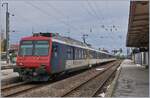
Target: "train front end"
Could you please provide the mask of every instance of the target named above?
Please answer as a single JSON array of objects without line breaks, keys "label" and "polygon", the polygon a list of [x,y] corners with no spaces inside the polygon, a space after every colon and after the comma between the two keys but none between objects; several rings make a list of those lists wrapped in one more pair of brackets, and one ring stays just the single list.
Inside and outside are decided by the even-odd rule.
[{"label": "train front end", "polygon": [[35,36],[23,38],[22,39],[20,42],[19,52],[18,53],[16,65],[18,65],[14,68],[14,72],[18,72],[20,76],[23,80],[36,81],[47,81],[49,78],[51,70],[50,59],[51,61],[51,48],[52,42],[50,37],[37,36]]}]

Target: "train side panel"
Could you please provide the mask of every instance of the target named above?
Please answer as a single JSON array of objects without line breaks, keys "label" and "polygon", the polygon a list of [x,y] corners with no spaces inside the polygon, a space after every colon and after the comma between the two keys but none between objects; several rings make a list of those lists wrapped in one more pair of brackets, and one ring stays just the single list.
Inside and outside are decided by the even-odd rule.
[{"label": "train side panel", "polygon": [[52,47],[52,53],[51,68],[51,70],[52,68],[51,73],[57,73],[72,69],[74,69],[84,67],[82,68],[93,66],[91,65],[96,64],[100,63],[114,60],[114,59],[109,57],[107,54],[94,51],[93,51],[86,49],[77,47],[64,44],[57,42],[53,42]]}]

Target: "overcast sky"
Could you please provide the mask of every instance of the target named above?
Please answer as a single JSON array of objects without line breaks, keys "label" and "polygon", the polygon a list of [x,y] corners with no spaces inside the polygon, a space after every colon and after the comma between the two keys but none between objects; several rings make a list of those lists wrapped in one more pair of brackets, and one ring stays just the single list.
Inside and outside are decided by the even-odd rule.
[{"label": "overcast sky", "polygon": [[[10,16],[10,42],[13,43],[18,43],[21,37],[23,36],[27,36],[32,34],[32,31],[37,32],[56,32],[64,36],[69,36],[78,40],[82,41],[81,37],[82,37],[83,34],[88,34],[87,41],[91,45],[96,48],[104,48],[109,50],[109,51],[113,49],[123,48],[125,54],[126,52],[126,38],[128,23],[129,11],[129,7],[130,3],[129,0],[120,1],[118,0],[115,1],[111,0],[110,1],[102,0],[69,0],[71,1],[65,0],[56,0],[58,1],[52,0],[41,0],[35,1],[37,0],[23,0],[25,1],[19,0],[10,0],[4,1],[4,0],[1,2],[8,2],[9,4],[9,12],[15,16]],[[1,21],[2,19],[1,26],[1,31],[5,31],[5,13],[6,9],[5,7],[1,7]],[[15,30],[15,32],[11,31]]]}]

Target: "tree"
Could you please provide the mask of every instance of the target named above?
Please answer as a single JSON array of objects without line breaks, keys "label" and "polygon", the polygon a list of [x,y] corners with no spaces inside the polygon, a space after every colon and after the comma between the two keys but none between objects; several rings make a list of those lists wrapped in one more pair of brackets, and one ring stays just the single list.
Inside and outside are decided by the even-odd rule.
[{"label": "tree", "polygon": [[6,51],[6,39],[3,39],[1,42],[1,51]]}]

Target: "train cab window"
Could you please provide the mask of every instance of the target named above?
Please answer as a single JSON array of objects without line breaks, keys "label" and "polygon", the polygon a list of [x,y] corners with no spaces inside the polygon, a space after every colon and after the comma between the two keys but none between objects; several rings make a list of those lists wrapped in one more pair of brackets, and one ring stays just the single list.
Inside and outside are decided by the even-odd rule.
[{"label": "train cab window", "polygon": [[58,46],[57,45],[53,45],[52,48],[52,52],[54,57],[57,57],[58,55]]},{"label": "train cab window", "polygon": [[19,51],[19,55],[33,55],[33,41],[22,41],[20,47]]},{"label": "train cab window", "polygon": [[35,46],[34,55],[37,56],[47,56],[49,51],[49,42],[47,41],[35,41]]}]

